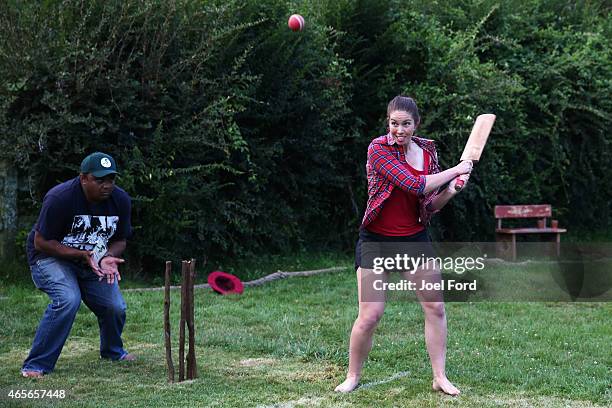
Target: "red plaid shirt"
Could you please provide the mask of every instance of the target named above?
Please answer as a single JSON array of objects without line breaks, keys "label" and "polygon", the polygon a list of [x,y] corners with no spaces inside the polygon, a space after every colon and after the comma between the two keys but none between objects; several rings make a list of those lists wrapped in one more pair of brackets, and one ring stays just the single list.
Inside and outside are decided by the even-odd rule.
[{"label": "red plaid shirt", "polygon": [[[430,210],[429,205],[438,191],[433,191],[427,194],[423,194],[426,182],[424,176],[414,176],[399,162],[406,161],[405,157],[404,148],[396,143],[391,135],[387,134],[376,138],[370,143],[368,150],[366,168],[368,183],[368,200],[361,227],[365,227],[377,217],[381,210],[384,202],[391,194],[393,188],[399,188],[410,193],[418,194],[419,200],[419,215],[421,223],[425,226],[438,210]],[[432,174],[440,172],[434,141],[414,136],[411,139],[431,156],[427,174]]]}]

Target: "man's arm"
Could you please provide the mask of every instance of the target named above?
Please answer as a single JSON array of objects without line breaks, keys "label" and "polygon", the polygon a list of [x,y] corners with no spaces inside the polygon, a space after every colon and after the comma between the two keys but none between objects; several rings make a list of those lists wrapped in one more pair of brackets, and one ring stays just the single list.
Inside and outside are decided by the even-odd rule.
[{"label": "man's arm", "polygon": [[111,256],[117,258],[119,258],[126,248],[126,242],[125,238],[120,240],[114,241],[110,243],[109,242],[109,247],[105,256]]},{"label": "man's arm", "polygon": [[81,260],[87,263],[98,276],[103,276],[98,265],[95,264],[92,256],[92,252],[69,247],[62,244],[56,240],[47,240],[39,231],[35,231],[34,242],[35,249],[38,251],[54,257],[73,260]]}]

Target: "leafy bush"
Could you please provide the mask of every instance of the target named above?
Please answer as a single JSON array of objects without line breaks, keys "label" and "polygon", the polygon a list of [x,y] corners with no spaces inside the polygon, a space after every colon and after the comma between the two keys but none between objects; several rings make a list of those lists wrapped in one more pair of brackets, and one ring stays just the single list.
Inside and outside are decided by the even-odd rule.
[{"label": "leafy bush", "polygon": [[[114,155],[122,166],[119,184],[134,197],[133,222],[138,232],[128,250],[133,264],[149,272],[160,260],[190,257],[219,259],[261,251],[272,252],[352,246],[366,202],[365,155],[369,140],[385,132],[386,103],[399,93],[415,96],[422,112],[421,135],[436,139],[443,167],[456,165],[476,115],[493,111],[498,117],[490,142],[468,188],[434,222],[434,234],[441,239],[492,239],[494,204],[550,202],[557,211],[556,217],[571,228],[594,229],[611,225],[611,180],[604,175],[612,157],[609,138],[611,79],[610,19],[602,2],[528,1],[505,2],[456,0],[447,2],[375,0],[303,2],[299,10],[285,0],[81,1],[10,2],[0,4],[0,158],[18,166],[28,185],[20,195],[20,215],[35,216],[43,194],[53,185],[75,175],[82,157],[98,149]],[[306,30],[295,34],[286,27],[287,17],[296,11],[306,16]]]},{"label": "leafy bush", "polygon": [[[31,175],[39,199],[50,186],[76,174],[77,165],[85,154],[99,149],[114,155],[121,164],[120,185],[134,197],[133,219],[137,234],[131,249],[134,260],[143,260],[145,269],[153,261],[206,254],[224,256],[259,250],[265,242],[268,250],[297,246],[304,237],[301,231],[326,223],[324,215],[332,206],[326,197],[315,198],[321,189],[332,190],[342,177],[336,175],[334,155],[345,135],[337,131],[334,122],[348,111],[345,63],[335,55],[333,37],[328,29],[316,26],[301,36],[287,37],[284,25],[272,23],[255,3],[182,1],[178,2],[48,2],[27,8],[5,5],[2,51],[14,59],[3,59],[2,154]],[[270,4],[269,11],[278,16],[287,12],[285,4]]]},{"label": "leafy bush", "polygon": [[[355,157],[364,157],[367,144],[374,137],[385,132],[383,124],[387,101],[399,93],[414,96],[421,109],[422,122],[419,134],[436,140],[443,169],[457,163],[476,115],[482,113],[496,113],[497,121],[481,162],[473,174],[470,187],[434,220],[434,235],[447,240],[488,240],[493,238],[494,224],[492,209],[495,204],[551,203],[562,224],[581,229],[600,229],[610,225],[612,181],[604,175],[612,154],[609,138],[611,77],[610,19],[604,6],[596,2],[533,1],[495,2],[450,1],[446,2],[416,1],[406,3],[361,1],[345,2],[341,11],[331,10],[329,17],[346,36],[340,50],[353,62],[350,73],[361,86],[355,88],[354,111],[362,124],[359,128],[361,142],[354,153]],[[365,202],[365,193],[361,188],[359,202]]]}]

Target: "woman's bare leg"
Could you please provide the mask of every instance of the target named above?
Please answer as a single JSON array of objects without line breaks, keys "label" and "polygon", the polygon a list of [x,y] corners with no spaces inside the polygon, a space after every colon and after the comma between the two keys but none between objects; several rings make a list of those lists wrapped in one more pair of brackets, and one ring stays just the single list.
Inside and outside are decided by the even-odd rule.
[{"label": "woman's bare leg", "polygon": [[[425,317],[425,340],[428,353],[431,361],[433,376],[433,381],[432,386],[434,390],[443,392],[450,395],[457,395],[461,392],[446,378],[445,367],[447,335],[447,324],[445,312],[445,308],[441,291],[417,291]],[[426,271],[427,276],[423,278],[429,281],[441,281],[441,276],[440,271],[436,270],[432,272]],[[416,284],[420,287],[420,281]]]},{"label": "woman's bare leg", "polygon": [[362,293],[362,278],[366,279],[363,284],[369,286],[374,279],[380,279],[386,282],[386,275],[374,275],[371,270],[364,270],[358,268],[357,273],[359,304],[359,314],[353,325],[350,338],[349,353],[349,365],[346,380],[334,389],[338,392],[349,392],[354,390],[358,385],[361,375],[363,364],[371,349],[373,333],[384,312],[385,303],[384,292],[374,294],[371,290],[366,290]]}]

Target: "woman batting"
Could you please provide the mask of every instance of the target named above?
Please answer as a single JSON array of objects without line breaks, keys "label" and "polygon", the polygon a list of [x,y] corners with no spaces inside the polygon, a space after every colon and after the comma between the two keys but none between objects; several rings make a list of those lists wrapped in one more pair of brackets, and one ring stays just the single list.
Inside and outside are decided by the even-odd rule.
[{"label": "woman batting", "polygon": [[[385,298],[373,298],[364,286],[373,275],[372,266],[362,259],[362,248],[372,243],[391,243],[418,244],[429,256],[434,254],[426,227],[430,218],[458,193],[454,188],[458,177],[466,183],[472,168],[472,161],[465,161],[452,168],[440,172],[434,142],[413,135],[421,122],[417,106],[413,98],[398,95],[387,106],[388,133],[373,140],[369,146],[367,155],[368,201],[359,234],[356,251],[356,264],[359,298],[359,311],[351,332],[349,350],[349,366],[346,380],[335,388],[339,392],[350,392],[358,386],[363,364],[371,348],[373,333],[384,312]],[[433,389],[456,396],[460,391],[446,378],[445,365],[447,329],[445,310],[441,292],[425,292],[416,290],[425,316],[425,340],[433,371]],[[430,281],[441,281],[441,275],[438,269],[433,268],[428,270],[419,270],[415,276],[425,277]],[[442,191],[437,190],[448,183]],[[421,256],[421,251],[413,256]]]}]

